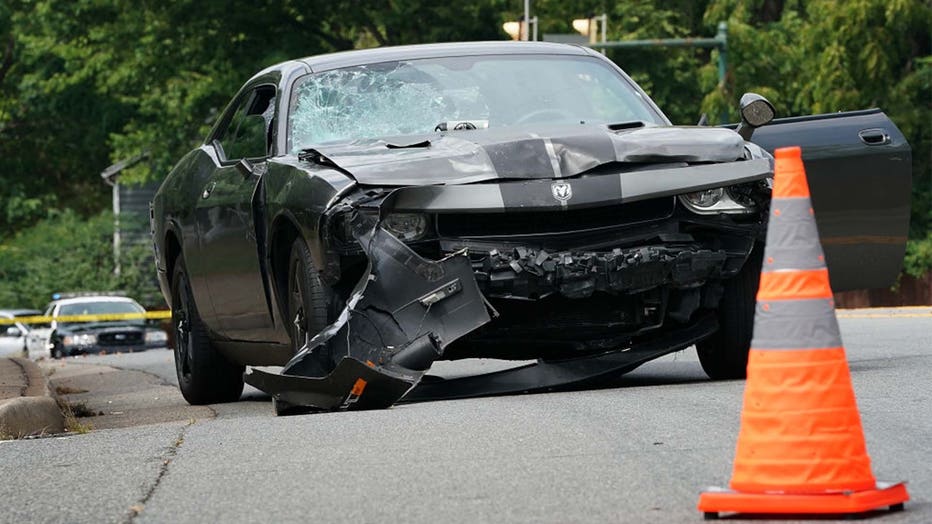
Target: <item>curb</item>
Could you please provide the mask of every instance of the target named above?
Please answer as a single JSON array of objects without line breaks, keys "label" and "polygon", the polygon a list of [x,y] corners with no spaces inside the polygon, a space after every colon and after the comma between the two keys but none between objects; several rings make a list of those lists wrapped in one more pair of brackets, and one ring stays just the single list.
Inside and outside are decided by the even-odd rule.
[{"label": "curb", "polygon": [[51,393],[46,376],[35,362],[22,358],[0,358],[0,394],[4,394],[0,399],[0,436],[11,436],[15,438],[39,434],[60,433],[64,432],[64,418],[56,400]]}]

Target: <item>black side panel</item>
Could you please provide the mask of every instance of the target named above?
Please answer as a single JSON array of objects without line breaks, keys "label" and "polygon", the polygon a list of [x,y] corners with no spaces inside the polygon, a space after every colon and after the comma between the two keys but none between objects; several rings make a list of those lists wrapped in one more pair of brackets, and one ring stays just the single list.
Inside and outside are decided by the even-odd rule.
[{"label": "black side panel", "polygon": [[830,273],[832,288],[836,291],[892,286],[901,267],[908,232],[911,191],[911,150],[902,133],[881,110],[871,110],[780,119],[755,131],[752,141],[771,152],[778,147],[797,145],[801,147],[821,239]]}]

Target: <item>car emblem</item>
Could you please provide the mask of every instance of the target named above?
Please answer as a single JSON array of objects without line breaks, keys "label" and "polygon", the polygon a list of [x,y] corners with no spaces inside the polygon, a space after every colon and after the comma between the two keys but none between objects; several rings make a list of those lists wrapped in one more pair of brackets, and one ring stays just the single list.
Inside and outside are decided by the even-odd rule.
[{"label": "car emblem", "polygon": [[124,334],[116,334],[115,337],[116,340],[123,340],[127,338],[128,337]]},{"label": "car emblem", "polygon": [[561,182],[556,182],[551,185],[552,193],[553,197],[560,202],[563,203],[567,202],[573,195],[571,186],[569,183],[560,181]]}]

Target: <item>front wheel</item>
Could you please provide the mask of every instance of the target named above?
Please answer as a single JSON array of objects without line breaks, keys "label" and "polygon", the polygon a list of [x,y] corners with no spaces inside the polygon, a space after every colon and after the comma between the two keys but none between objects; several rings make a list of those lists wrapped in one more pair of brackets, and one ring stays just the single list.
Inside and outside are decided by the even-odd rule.
[{"label": "front wheel", "polygon": [[244,386],[243,375],[245,367],[230,362],[213,347],[208,337],[206,327],[199,317],[182,258],[179,254],[175,262],[172,278],[172,322],[175,335],[174,354],[179,387],[184,398],[192,405],[198,405],[237,401],[240,397]]},{"label": "front wheel", "polygon": [[[313,263],[310,252],[304,240],[299,237],[293,242],[290,252],[288,268],[288,280],[287,309],[289,333],[292,343],[293,354],[296,354],[304,348],[312,338],[336,319],[338,312],[336,308],[337,301],[332,290],[321,281],[318,270]],[[332,371],[334,364],[328,343],[316,353],[323,372]]]},{"label": "front wheel", "polygon": [[698,356],[703,369],[712,380],[745,379],[749,350],[752,337],[757,290],[759,282],[762,258],[762,249],[756,247],[738,274],[724,283],[723,295],[717,311],[719,326],[718,331],[710,337],[696,344]]},{"label": "front wheel", "polygon": [[64,358],[65,354],[60,341],[54,341],[50,346],[50,357],[53,359],[59,359]]}]

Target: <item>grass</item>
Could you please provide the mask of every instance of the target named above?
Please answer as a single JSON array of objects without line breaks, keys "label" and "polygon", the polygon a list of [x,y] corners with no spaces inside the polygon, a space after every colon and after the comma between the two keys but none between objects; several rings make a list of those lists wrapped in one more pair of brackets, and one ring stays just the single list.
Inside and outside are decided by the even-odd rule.
[{"label": "grass", "polygon": [[89,409],[84,402],[79,402],[72,404],[58,396],[58,404],[64,416],[64,423],[66,432],[76,434],[85,434],[91,431],[94,427],[89,423],[85,423],[78,420],[79,417],[97,416],[97,414]]}]

